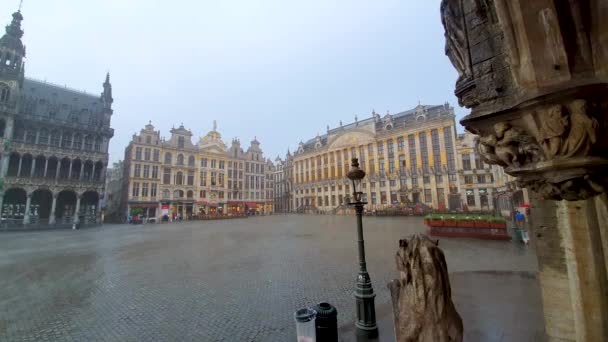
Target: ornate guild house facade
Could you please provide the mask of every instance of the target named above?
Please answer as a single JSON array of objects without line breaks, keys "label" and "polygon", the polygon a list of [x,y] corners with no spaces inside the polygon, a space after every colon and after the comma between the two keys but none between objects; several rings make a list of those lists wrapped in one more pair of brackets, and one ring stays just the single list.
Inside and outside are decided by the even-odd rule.
[{"label": "ornate guild house facade", "polygon": [[1,149],[0,170],[1,174],[0,203],[2,221],[14,225],[25,224],[94,223],[100,221],[101,201],[104,191],[105,168],[108,162],[108,143],[114,132],[110,125],[112,113],[112,90],[108,74],[104,83],[101,95],[97,96],[24,77],[25,48],[21,40],[24,32],[21,28],[22,15],[17,11],[0,41],[0,143]]},{"label": "ornate guild house facade", "polygon": [[373,111],[372,117],[360,121],[355,117],[355,122],[332,129],[327,126],[327,133],[301,143],[293,158],[293,208],[298,211],[317,210],[327,212],[339,210],[348,202],[352,191],[346,175],[350,168],[351,158],[356,157],[367,174],[362,185],[363,197],[371,210],[412,203],[422,203],[434,208],[448,208],[455,209],[460,207],[455,151],[456,141],[455,118],[453,108],[447,104],[432,106],[419,105],[413,109],[392,115],[388,113],[384,117]]},{"label": "ornate guild house facade", "polygon": [[125,158],[123,166],[122,207],[121,211],[125,216],[134,208],[144,209],[144,216],[160,218],[167,217],[172,219],[178,216],[186,219],[203,215],[211,215],[255,213],[272,213],[273,184],[267,181],[268,166],[258,141],[254,139],[247,151],[242,150],[239,139],[233,139],[230,148],[225,145],[214,121],[213,129],[204,136],[195,145],[192,141],[193,134],[182,125],[171,130],[171,137],[167,140],[163,139],[151,123],[134,136],[125,151]]}]

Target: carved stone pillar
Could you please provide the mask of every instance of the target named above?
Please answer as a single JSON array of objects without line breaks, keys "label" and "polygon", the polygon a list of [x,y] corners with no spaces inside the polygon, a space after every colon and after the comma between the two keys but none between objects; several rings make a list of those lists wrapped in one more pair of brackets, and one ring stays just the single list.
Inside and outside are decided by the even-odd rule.
[{"label": "carved stone pillar", "polygon": [[97,224],[101,224],[102,222],[102,197],[100,196],[98,201],[96,215],[96,222]]},{"label": "carved stone pillar", "polygon": [[14,117],[10,116],[5,119],[6,121],[4,135],[5,142],[4,146],[0,146],[3,152],[2,160],[0,162],[1,163],[0,168],[0,175],[2,178],[6,176],[10,160],[10,150],[9,145],[11,144],[6,142],[11,140],[13,135],[14,121]]},{"label": "carved stone pillar", "polygon": [[43,178],[46,178],[47,177],[48,163],[48,159],[45,159],[45,164],[44,169]]},{"label": "carved stone pillar", "polygon": [[74,213],[73,222],[73,224],[77,224],[79,223],[79,219],[80,205],[82,195],[78,193],[77,198],[76,205]]},{"label": "carved stone pillar", "polygon": [[36,158],[34,158],[36,157],[32,158],[32,161],[30,173],[30,177],[34,177],[34,174],[36,166]]},{"label": "carved stone pillar", "polygon": [[3,206],[4,192],[2,191],[0,191],[0,221],[1,223],[1,219],[3,210]]},{"label": "carved stone pillar", "polygon": [[81,167],[79,176],[79,180],[81,180],[82,181],[84,177],[84,167],[85,163],[83,162],[81,162]]},{"label": "carved stone pillar", "polygon": [[31,203],[32,193],[27,193],[26,200],[26,204],[24,216],[23,220],[23,224],[26,225],[30,223],[30,209]]},{"label": "carved stone pillar", "polygon": [[61,160],[58,160],[57,162],[55,178],[56,182],[59,178],[59,176],[61,164]]},{"label": "carved stone pillar", "polygon": [[73,159],[70,159],[70,161],[69,166],[67,179],[70,180],[71,180],[72,170],[73,163]]},{"label": "carved stone pillar", "polygon": [[49,220],[49,224],[55,224],[56,220],[56,213],[55,215],[56,210],[57,198],[58,194],[53,193],[52,198],[52,202]]},{"label": "carved stone pillar", "polygon": [[539,278],[542,290],[546,332],[549,340],[572,341],[593,341],[608,340],[608,223],[606,191],[608,184],[608,136],[604,134],[608,124],[608,48],[608,4],[606,0],[563,1],[559,0],[442,0],[441,10],[446,40],[446,53],[459,73],[455,92],[461,105],[472,110],[461,122],[466,129],[479,136],[475,147],[485,163],[503,166],[506,173],[516,177],[520,185],[535,192],[531,213],[533,237],[536,241],[540,267]]},{"label": "carved stone pillar", "polygon": [[22,166],[23,155],[20,155],[19,160],[17,174],[18,178],[19,177],[21,176],[21,172]]}]

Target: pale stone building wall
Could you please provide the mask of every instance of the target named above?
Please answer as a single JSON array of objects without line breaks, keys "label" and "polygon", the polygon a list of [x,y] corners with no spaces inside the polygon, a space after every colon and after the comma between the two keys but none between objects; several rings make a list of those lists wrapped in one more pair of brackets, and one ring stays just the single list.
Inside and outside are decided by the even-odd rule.
[{"label": "pale stone building wall", "polygon": [[434,208],[459,206],[449,199],[458,191],[455,154],[456,136],[453,108],[446,103],[445,105],[429,106],[420,105],[411,110],[392,115],[388,113],[382,117],[374,112],[371,117],[332,129],[328,128],[327,133],[300,144],[293,158],[293,199],[292,206],[297,210],[318,210],[329,212],[343,208],[351,196],[351,185],[346,176],[351,164],[351,158],[356,157],[367,174],[363,184],[363,197],[368,203],[367,208],[372,210],[414,203],[422,203]]}]

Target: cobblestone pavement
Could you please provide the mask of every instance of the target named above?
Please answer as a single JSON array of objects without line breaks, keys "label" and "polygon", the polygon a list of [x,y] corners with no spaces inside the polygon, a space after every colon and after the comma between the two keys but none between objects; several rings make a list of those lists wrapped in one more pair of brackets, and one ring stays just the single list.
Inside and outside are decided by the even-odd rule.
[{"label": "cobblestone pavement", "polygon": [[[355,217],[277,215],[243,219],[138,226],[112,225],[83,230],[5,233],[0,234],[0,341],[295,341],[293,314],[295,309],[328,300],[338,308],[340,325],[350,324],[355,320],[353,291],[357,268]],[[440,245],[445,251],[450,272],[486,271],[535,273],[537,268],[535,253],[515,243],[458,239],[442,239]],[[393,262],[398,239],[412,233],[425,231],[421,218],[364,218],[368,266],[377,294],[376,302],[379,307],[388,307],[389,297],[385,284],[397,276]]]}]

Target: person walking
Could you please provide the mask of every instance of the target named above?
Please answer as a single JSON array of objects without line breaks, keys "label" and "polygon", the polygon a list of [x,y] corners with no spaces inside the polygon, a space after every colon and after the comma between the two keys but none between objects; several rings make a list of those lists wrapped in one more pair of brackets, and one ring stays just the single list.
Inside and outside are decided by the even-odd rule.
[{"label": "person walking", "polygon": [[517,211],[515,215],[515,219],[518,227],[521,233],[521,237],[523,242],[526,244],[530,243],[529,242],[529,238],[527,230],[525,228],[525,215],[519,211]]},{"label": "person walking", "polygon": [[519,229],[523,229],[524,228],[525,220],[525,216],[519,211],[517,211],[515,215],[515,217],[516,223]]}]

